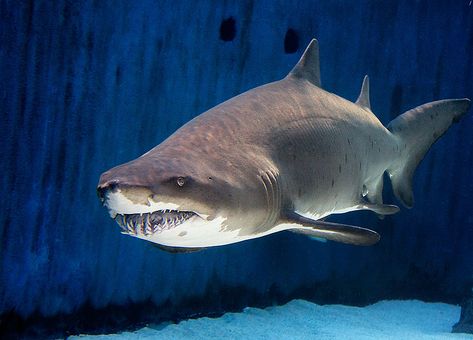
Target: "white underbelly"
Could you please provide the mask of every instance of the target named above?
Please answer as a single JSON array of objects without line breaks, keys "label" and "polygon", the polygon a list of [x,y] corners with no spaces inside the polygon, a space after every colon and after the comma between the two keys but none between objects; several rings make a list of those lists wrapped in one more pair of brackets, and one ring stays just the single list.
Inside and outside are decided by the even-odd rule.
[{"label": "white underbelly", "polygon": [[240,229],[234,230],[225,230],[224,223],[226,218],[218,217],[210,221],[204,220],[196,218],[185,222],[174,228],[150,235],[146,235],[141,233],[133,234],[126,234],[128,235],[162,245],[174,247],[183,247],[194,248],[218,246],[230,244],[252,239],[261,237],[284,230],[290,229],[290,225],[279,225],[271,229],[264,232],[253,234],[247,234]]}]

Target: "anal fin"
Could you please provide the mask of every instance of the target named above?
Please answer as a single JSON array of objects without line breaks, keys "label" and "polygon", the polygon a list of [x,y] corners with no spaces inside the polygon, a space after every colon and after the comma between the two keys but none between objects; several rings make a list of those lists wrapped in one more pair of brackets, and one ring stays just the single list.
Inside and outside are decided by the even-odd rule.
[{"label": "anal fin", "polygon": [[379,234],[372,230],[355,226],[310,219],[297,214],[293,212],[286,214],[286,218],[281,222],[293,225],[289,230],[293,232],[298,233],[317,238],[322,238],[328,240],[349,244],[364,246],[372,245],[378,242],[380,238]]}]

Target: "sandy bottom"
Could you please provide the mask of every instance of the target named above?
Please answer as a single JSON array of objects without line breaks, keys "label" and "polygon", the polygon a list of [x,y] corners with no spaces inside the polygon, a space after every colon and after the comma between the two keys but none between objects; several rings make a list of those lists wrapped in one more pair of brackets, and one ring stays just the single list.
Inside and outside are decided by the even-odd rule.
[{"label": "sandy bottom", "polygon": [[460,314],[460,307],[441,303],[426,303],[419,301],[382,301],[364,308],[339,305],[327,305],[323,306],[302,300],[294,300],[285,305],[263,309],[247,308],[242,313],[228,313],[218,318],[202,318],[183,321],[177,324],[166,324],[152,325],[133,332],[93,336],[84,335],[68,338],[71,339],[159,339],[303,339],[473,339],[473,335],[450,333],[452,326],[458,321]]}]

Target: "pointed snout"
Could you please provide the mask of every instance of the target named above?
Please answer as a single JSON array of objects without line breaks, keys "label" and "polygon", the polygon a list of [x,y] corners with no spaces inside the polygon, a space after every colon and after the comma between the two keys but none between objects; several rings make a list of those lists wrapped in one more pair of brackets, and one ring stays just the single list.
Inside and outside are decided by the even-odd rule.
[{"label": "pointed snout", "polygon": [[146,188],[150,186],[151,182],[149,179],[149,173],[146,166],[142,166],[140,162],[135,160],[115,167],[101,174],[97,188],[97,195],[103,203],[107,197],[107,193],[111,192],[115,192],[119,189],[134,187],[141,187]]},{"label": "pointed snout", "polygon": [[97,187],[97,194],[102,204],[107,206],[107,200],[109,200],[111,195],[109,194],[120,192],[127,195],[129,199],[146,203],[149,196],[153,194],[152,187],[154,186],[152,177],[150,176],[151,172],[145,167],[140,167],[138,162],[134,161],[113,168],[103,173],[100,177]]}]

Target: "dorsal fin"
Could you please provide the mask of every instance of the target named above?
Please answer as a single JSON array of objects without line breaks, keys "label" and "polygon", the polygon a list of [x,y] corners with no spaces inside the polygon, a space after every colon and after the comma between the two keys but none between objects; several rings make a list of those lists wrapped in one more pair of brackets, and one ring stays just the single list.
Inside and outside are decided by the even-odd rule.
[{"label": "dorsal fin", "polygon": [[360,92],[359,96],[356,102],[355,103],[360,106],[367,108],[371,110],[370,104],[369,87],[369,79],[367,75],[365,75]]},{"label": "dorsal fin", "polygon": [[319,52],[318,43],[316,39],[312,39],[299,61],[291,71],[288,75],[298,78],[306,79],[316,86],[321,87],[320,75]]}]

